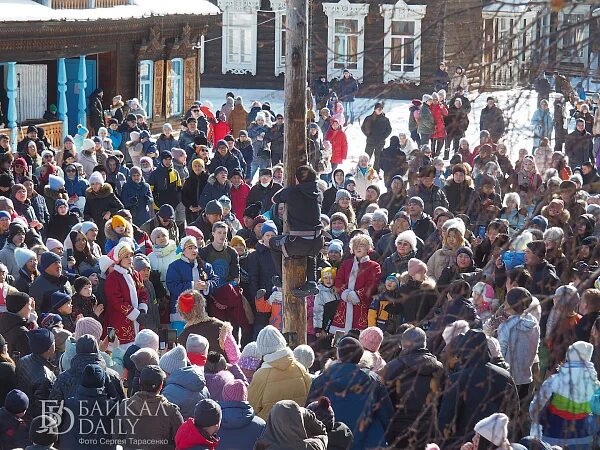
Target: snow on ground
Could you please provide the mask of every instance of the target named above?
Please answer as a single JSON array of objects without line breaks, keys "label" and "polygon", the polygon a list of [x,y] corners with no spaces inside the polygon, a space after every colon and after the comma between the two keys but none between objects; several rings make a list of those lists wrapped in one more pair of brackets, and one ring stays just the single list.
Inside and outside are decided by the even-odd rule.
[{"label": "snow on ground", "polygon": [[[502,141],[507,145],[511,159],[517,159],[519,148],[525,148],[531,151],[533,144],[532,128],[530,122],[537,105],[537,95],[535,91],[525,90],[507,90],[480,94],[474,93],[469,95],[472,105],[472,110],[469,116],[470,124],[466,136],[470,143],[472,148],[478,144],[479,138],[479,119],[481,111],[486,105],[487,97],[491,95],[495,97],[498,106],[504,110],[505,117],[508,121],[507,133]],[[202,88],[201,101],[209,100],[213,105],[215,110],[220,108],[225,101],[226,92],[233,91],[235,95],[243,98],[246,109],[250,109],[251,103],[255,100],[263,102],[268,101],[275,113],[283,113],[284,93],[280,90]],[[409,100],[385,100],[384,114],[390,119],[394,133],[404,132],[408,133]],[[345,127],[349,145],[349,156],[342,168],[349,169],[357,163],[359,155],[364,152],[366,138],[361,131],[359,121]],[[372,113],[375,103],[382,99],[374,99],[358,98],[355,103],[355,116],[362,119]],[[554,100],[551,96],[550,105]]]}]

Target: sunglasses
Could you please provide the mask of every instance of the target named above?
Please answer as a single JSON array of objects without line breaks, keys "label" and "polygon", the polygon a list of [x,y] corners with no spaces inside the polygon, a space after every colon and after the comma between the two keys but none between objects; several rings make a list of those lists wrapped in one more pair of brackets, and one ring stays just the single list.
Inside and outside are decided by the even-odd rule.
[{"label": "sunglasses", "polygon": [[195,110],[191,110],[191,112],[195,113],[199,113],[201,111],[197,109],[193,109]]},{"label": "sunglasses", "polygon": [[74,169],[67,169],[66,171],[67,173],[72,172],[76,172],[76,170]]}]

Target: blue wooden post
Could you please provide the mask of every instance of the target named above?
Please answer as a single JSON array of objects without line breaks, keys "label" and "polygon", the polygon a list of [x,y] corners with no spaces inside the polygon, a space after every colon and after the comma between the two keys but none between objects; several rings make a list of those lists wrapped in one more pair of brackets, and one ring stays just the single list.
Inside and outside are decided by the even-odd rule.
[{"label": "blue wooden post", "polygon": [[85,56],[79,56],[78,83],[79,87],[78,108],[78,123],[85,127],[87,126],[86,119],[86,109],[87,105],[86,90],[87,84],[86,61]]},{"label": "blue wooden post", "polygon": [[59,58],[58,62],[58,115],[59,119],[63,122],[62,127],[62,136],[63,140],[67,136],[68,132],[68,110],[66,97],[67,85],[67,80],[65,62],[65,58]]},{"label": "blue wooden post", "polygon": [[17,121],[17,113],[16,102],[17,92],[16,69],[16,62],[8,62],[7,89],[8,104],[7,111],[7,116],[8,124],[7,124],[11,131],[11,145],[15,152],[16,150],[17,140],[18,136]]}]

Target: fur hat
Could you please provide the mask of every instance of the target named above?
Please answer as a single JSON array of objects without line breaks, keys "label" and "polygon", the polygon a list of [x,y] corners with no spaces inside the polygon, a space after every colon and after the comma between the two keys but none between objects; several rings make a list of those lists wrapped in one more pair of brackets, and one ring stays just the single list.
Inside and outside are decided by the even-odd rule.
[{"label": "fur hat", "polygon": [[412,251],[416,251],[417,249],[417,237],[415,233],[411,230],[406,230],[400,233],[397,235],[395,242],[404,241],[410,244]]}]

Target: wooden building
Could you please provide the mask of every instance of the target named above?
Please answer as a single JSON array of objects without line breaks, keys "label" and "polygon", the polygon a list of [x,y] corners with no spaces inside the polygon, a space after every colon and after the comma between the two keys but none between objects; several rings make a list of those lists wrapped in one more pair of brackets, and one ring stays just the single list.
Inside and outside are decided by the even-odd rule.
[{"label": "wooden building", "polygon": [[17,134],[17,124],[38,123],[50,104],[57,104],[59,117],[64,124],[63,135],[75,133],[78,123],[85,123],[88,96],[99,86],[104,89],[104,106],[107,110],[114,95],[121,95],[123,99],[139,98],[151,124],[160,126],[167,120],[177,120],[188,106],[198,97],[203,62],[202,41],[219,10],[216,6],[205,0],[68,0],[42,0],[42,4],[31,0],[0,0],[3,12],[0,23],[0,98],[9,127]]}]

